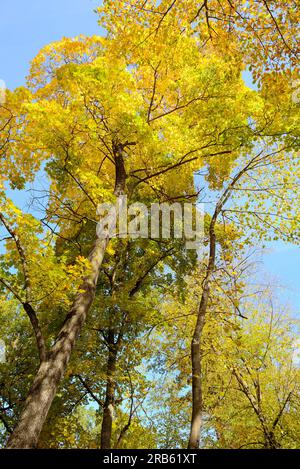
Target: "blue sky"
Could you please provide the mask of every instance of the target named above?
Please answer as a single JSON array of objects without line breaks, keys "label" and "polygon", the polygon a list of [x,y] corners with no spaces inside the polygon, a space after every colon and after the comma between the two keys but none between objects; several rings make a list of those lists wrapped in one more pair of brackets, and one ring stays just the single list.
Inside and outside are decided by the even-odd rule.
[{"label": "blue sky", "polygon": [[[25,83],[25,78],[28,72],[29,62],[42,47],[50,42],[60,39],[64,36],[75,36],[81,34],[90,35],[103,33],[97,23],[97,17],[93,11],[100,2],[96,0],[52,0],[48,1],[36,0],[1,0],[0,60],[0,79],[4,80],[8,88],[12,89]],[[282,293],[282,301],[291,303],[294,313],[300,311],[300,290],[298,278],[300,277],[300,248],[278,243],[271,244],[269,252],[263,256],[263,277],[268,280],[275,278],[278,284],[286,287]],[[23,193],[15,192],[10,194],[18,205],[22,207],[26,198]],[[245,77],[249,87],[251,83],[249,73]]]}]

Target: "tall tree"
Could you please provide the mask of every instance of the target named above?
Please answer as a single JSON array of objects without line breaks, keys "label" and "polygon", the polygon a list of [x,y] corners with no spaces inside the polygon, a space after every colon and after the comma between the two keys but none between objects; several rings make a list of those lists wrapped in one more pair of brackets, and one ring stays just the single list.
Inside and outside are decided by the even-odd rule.
[{"label": "tall tree", "polygon": [[[141,256],[139,241],[124,262],[123,242],[111,242],[109,233],[103,239],[96,234],[98,203],[114,202],[125,193],[129,202],[145,203],[196,200],[198,191],[194,187],[194,174],[203,170],[208,191],[217,190],[217,201],[207,220],[208,257],[204,257],[201,272],[203,283],[192,346],[193,383],[193,410],[190,447],[198,447],[201,421],[201,342],[206,313],[211,306],[212,281],[216,273],[220,250],[231,238],[218,240],[217,228],[223,222],[227,229],[256,219],[251,231],[261,239],[272,229],[284,239],[297,239],[297,233],[292,235],[297,219],[295,204],[297,192],[296,152],[299,148],[299,118],[296,105],[290,98],[297,73],[297,47],[292,33],[297,33],[296,13],[292,2],[279,6],[265,2],[202,2],[175,2],[134,2],[129,11],[127,2],[105,2],[100,12],[108,33],[107,38],[81,36],[48,45],[33,60],[27,86],[7,93],[6,103],[0,106],[0,156],[4,161],[0,184],[20,188],[42,168],[49,181],[47,189],[36,195],[43,213],[40,221],[22,214],[1,192],[1,221],[5,231],[6,254],[2,257],[1,288],[6,302],[15,301],[28,317],[35,339],[39,365],[17,425],[11,432],[7,448],[29,448],[37,446],[39,437],[53,401],[67,368],[76,340],[88,318],[88,327],[99,329],[106,344],[106,352],[99,348],[102,360],[106,360],[105,397],[103,404],[102,448],[110,447],[113,433],[112,410],[116,405],[118,361],[135,325],[134,318],[130,319],[134,296],[141,291],[145,295],[157,287],[155,277],[159,269],[170,269],[170,277],[182,274],[182,246],[169,256],[164,245],[148,239]],[[246,64],[254,64],[260,92],[248,89],[241,78]],[[162,275],[163,293],[167,288],[166,275]],[[269,210],[273,200],[280,201],[275,210]],[[100,327],[94,311],[101,312]],[[118,255],[109,257],[115,248]],[[261,36],[262,27],[269,32]],[[278,70],[287,70],[285,77]]]}]

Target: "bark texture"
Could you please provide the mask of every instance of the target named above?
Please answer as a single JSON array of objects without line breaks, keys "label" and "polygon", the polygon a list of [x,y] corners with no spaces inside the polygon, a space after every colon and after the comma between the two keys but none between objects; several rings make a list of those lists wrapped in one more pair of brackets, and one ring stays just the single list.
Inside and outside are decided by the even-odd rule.
[{"label": "bark texture", "polygon": [[[37,373],[28,395],[18,423],[8,440],[6,448],[10,449],[14,448],[25,449],[35,448],[52,403],[64,374],[77,338],[85,322],[87,314],[94,300],[100,270],[109,240],[109,235],[105,238],[96,238],[89,259],[91,266],[91,272],[84,280],[77,294],[72,307],[66,318],[55,343],[46,356],[43,356]],[[124,161],[125,154],[124,149],[129,143],[123,144],[117,142],[113,144],[114,159],[116,171],[115,190],[116,197],[125,193],[126,175]]]},{"label": "bark texture", "polygon": [[201,346],[203,331],[211,289],[211,283],[215,269],[217,249],[216,242],[216,235],[215,230],[218,218],[230,196],[236,184],[247,172],[255,167],[259,163],[260,153],[238,172],[224,191],[216,205],[209,227],[208,237],[209,245],[209,257],[204,276],[202,287],[202,293],[197,315],[197,319],[192,340],[191,347],[192,379],[192,414],[190,434],[188,446],[189,449],[199,449],[201,426],[201,421],[203,409],[202,397],[201,354]]},{"label": "bark texture", "polygon": [[194,331],[191,347],[192,377],[192,414],[190,435],[188,447],[190,449],[199,449],[202,412],[202,390],[201,347],[203,331],[210,293],[210,284],[212,275],[215,267],[216,249],[216,243],[215,226],[218,214],[219,214],[219,209],[218,205],[210,224],[209,235],[209,244],[210,250],[209,255],[209,259],[203,284],[203,288],[200,302],[198,312],[196,325]]}]

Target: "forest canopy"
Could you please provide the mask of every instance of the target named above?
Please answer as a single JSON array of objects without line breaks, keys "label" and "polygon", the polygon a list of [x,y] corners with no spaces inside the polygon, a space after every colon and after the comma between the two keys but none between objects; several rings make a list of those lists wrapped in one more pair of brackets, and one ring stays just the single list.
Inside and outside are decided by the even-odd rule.
[{"label": "forest canopy", "polygon": [[[0,443],[3,448],[85,448],[116,449],[159,448],[300,449],[300,418],[299,317],[286,303],[281,289],[273,279],[260,276],[260,258],[269,242],[299,245],[299,156],[300,140],[299,5],[296,1],[246,0],[150,0],[114,1],[104,0],[95,13],[95,22],[99,22],[99,36],[65,37],[42,48],[30,64],[26,85],[6,92],[0,102],[0,358],[0,401]],[[23,192],[38,179],[44,183],[32,191],[29,207],[22,210],[8,193]],[[117,207],[119,232],[99,229],[99,223],[110,207]],[[202,221],[197,247],[188,244],[195,228],[189,217],[197,212]],[[159,210],[156,231],[148,231],[153,207]],[[117,215],[109,212],[108,225]]]}]

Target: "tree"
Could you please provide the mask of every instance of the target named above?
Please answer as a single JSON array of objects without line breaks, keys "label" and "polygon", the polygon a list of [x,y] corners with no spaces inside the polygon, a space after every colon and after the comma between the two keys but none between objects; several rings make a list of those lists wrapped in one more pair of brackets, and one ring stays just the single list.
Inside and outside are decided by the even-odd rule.
[{"label": "tree", "polygon": [[[231,213],[241,213],[243,217],[238,217],[239,226],[244,222],[248,223],[250,217],[258,220],[256,235],[261,236],[266,228],[272,238],[271,230],[275,231],[275,240],[278,236],[298,242],[298,234],[294,232],[294,228],[297,224],[298,213],[290,213],[291,204],[296,203],[300,194],[294,189],[298,186],[296,180],[292,176],[292,168],[288,169],[290,164],[293,166],[296,157],[293,152],[294,146],[287,147],[283,147],[270,152],[263,148],[257,153],[246,157],[246,161],[242,161],[230,179],[230,181],[217,200],[208,228],[208,259],[204,269],[204,278],[202,282],[202,292],[199,304],[197,322],[194,330],[191,348],[191,355],[193,374],[193,410],[189,448],[198,448],[200,435],[202,407],[201,372],[201,339],[210,297],[215,271],[221,267],[217,264],[217,247],[216,224],[223,215],[223,220],[228,219],[226,205],[234,191],[243,191],[244,198],[250,192],[250,202],[227,209]],[[292,158],[289,164],[285,156],[285,169],[289,174],[289,181],[282,183],[284,176],[281,171],[283,154],[287,149],[292,153]],[[274,212],[268,209],[268,205],[273,202],[271,198],[280,199],[281,204]],[[257,208],[252,195],[256,191],[260,192],[260,197]],[[243,180],[246,176],[247,182],[243,186]],[[227,263],[225,258],[225,270],[227,269]],[[264,169],[263,174],[260,168]],[[228,218],[232,221],[232,217]]]},{"label": "tree", "polygon": [[[220,381],[222,399],[216,399],[212,407],[212,420],[209,424],[216,425],[218,436],[215,444],[233,448],[291,448],[298,447],[299,441],[297,435],[294,431],[295,419],[298,404],[299,382],[299,372],[295,355],[297,332],[294,321],[284,312],[274,310],[273,301],[263,295],[256,303],[247,305],[248,315],[250,311],[249,321],[245,321],[243,329],[231,332],[229,348],[232,351],[225,354],[227,361],[224,365],[223,370],[227,369],[227,383]],[[228,405],[227,399],[234,403],[234,406]]]}]

